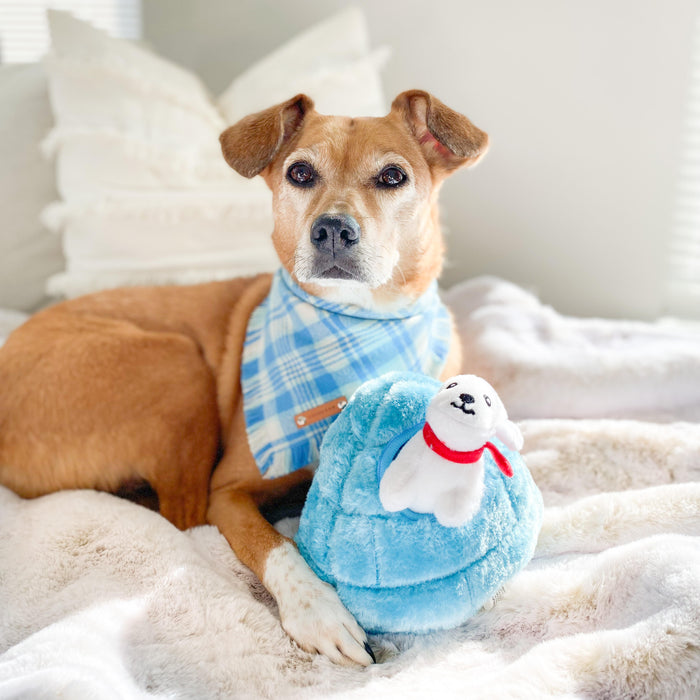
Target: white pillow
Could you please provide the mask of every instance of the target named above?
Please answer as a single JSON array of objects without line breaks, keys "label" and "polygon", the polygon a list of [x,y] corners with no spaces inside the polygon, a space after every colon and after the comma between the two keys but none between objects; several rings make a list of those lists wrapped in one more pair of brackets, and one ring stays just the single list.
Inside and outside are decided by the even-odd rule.
[{"label": "white pillow", "polygon": [[[261,179],[246,180],[225,165],[217,138],[226,125],[249,113],[305,91],[324,109],[327,104],[335,113],[384,114],[384,104],[378,69],[382,54],[370,53],[364,17],[359,10],[349,10],[312,28],[238,77],[216,105],[196,76],[127,41],[114,39],[63,12],[49,11],[52,51],[47,61],[51,99],[57,125],[45,142],[46,151],[56,155],[57,186],[62,199],[45,210],[44,221],[63,235],[67,269],[48,280],[51,294],[73,296],[107,287],[146,283],[189,283],[251,274],[276,268],[280,264],[269,240],[273,225],[270,194]],[[289,61],[289,49],[312,36],[316,53],[294,63]]]},{"label": "white pillow", "polygon": [[42,225],[39,219],[40,211],[56,197],[52,168],[42,157],[38,144],[52,123],[44,68],[40,65],[0,65],[0,188],[0,199],[3,209],[2,226],[0,230],[0,306],[29,312],[46,303],[45,286],[48,277],[64,267],[60,238]]},{"label": "white pillow", "polygon": [[301,92],[309,95],[315,100],[317,110],[323,113],[356,116],[381,116],[386,113],[379,71],[388,56],[388,49],[384,48],[370,53],[368,30],[363,12],[358,8],[349,8],[315,25],[293,38],[251,67],[233,81],[218,100],[219,109],[230,123]]},{"label": "white pillow", "polygon": [[100,70],[102,75],[111,73],[117,77],[127,78],[133,83],[141,83],[144,92],[195,102],[197,107],[205,111],[211,111],[208,93],[199,79],[188,71],[160,57],[132,42],[114,38],[65,12],[49,10],[47,14],[50,28],[52,54],[58,59],[88,66]]}]

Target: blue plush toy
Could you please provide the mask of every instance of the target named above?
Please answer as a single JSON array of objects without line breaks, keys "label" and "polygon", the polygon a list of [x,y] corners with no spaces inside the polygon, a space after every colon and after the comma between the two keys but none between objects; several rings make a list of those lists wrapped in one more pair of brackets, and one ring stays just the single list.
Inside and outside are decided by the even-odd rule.
[{"label": "blue plush toy", "polygon": [[472,616],[505,582],[531,560],[540,528],[543,508],[542,498],[518,452],[523,440],[492,387],[482,379],[469,375],[456,376],[443,384],[419,374],[391,373],[362,385],[327,432],[322,443],[319,467],[304,507],[296,540],[299,549],[318,576],[333,585],[349,610],[368,632],[424,632],[456,626]]}]

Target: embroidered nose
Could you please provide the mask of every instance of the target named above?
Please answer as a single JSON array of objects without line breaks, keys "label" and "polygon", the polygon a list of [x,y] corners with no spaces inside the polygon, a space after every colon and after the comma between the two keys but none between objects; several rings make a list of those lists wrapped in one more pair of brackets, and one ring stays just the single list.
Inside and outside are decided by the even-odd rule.
[{"label": "embroidered nose", "polygon": [[333,255],[340,253],[359,242],[361,235],[361,230],[359,224],[351,215],[343,214],[323,214],[316,219],[311,228],[311,242],[319,251]]},{"label": "embroidered nose", "polygon": [[475,399],[471,394],[462,393],[459,397],[465,404],[469,404],[474,403]]}]

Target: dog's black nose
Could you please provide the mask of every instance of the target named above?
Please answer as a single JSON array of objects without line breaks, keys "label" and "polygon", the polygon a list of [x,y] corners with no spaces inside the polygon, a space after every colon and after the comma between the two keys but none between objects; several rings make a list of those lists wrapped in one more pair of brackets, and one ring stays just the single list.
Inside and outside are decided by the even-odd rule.
[{"label": "dog's black nose", "polygon": [[311,228],[311,241],[316,248],[323,252],[334,255],[358,243],[361,236],[361,229],[355,218],[347,214],[323,214],[316,219]]},{"label": "dog's black nose", "polygon": [[474,403],[475,399],[474,398],[471,394],[469,394],[463,393],[465,394],[460,394],[460,398],[465,404],[469,404]]}]

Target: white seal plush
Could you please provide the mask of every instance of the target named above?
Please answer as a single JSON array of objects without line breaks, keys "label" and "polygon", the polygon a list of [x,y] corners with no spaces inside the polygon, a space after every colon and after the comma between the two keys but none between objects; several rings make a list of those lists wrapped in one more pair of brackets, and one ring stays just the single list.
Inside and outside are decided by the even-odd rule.
[{"label": "white seal plush", "polygon": [[383,507],[390,513],[410,509],[416,513],[432,513],[442,526],[456,527],[466,524],[479,509],[484,489],[483,450],[489,448],[497,465],[506,476],[512,476],[512,469],[505,458],[490,440],[496,437],[512,450],[521,450],[524,440],[519,429],[508,417],[505,407],[493,387],[482,378],[472,375],[458,375],[447,380],[427,407],[425,425],[404,446],[384,474],[380,482],[379,497]]}]

